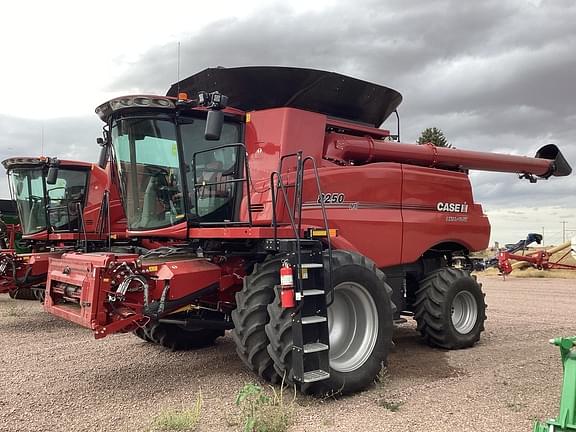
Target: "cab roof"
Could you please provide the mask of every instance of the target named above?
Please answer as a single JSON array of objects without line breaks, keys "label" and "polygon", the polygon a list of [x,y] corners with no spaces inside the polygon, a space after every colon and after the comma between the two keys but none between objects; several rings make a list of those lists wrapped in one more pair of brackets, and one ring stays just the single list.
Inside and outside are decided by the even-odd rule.
[{"label": "cab roof", "polygon": [[13,157],[3,160],[2,165],[8,170],[18,168],[30,168],[48,166],[52,163],[57,163],[59,167],[91,168],[93,164],[88,162],[69,160],[62,160],[54,158],[42,157],[35,158],[33,157]]}]

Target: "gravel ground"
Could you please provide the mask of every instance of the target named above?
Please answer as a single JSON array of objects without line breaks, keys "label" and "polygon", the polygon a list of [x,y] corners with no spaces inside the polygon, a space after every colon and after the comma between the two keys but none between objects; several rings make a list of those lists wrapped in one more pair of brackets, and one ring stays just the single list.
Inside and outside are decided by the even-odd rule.
[{"label": "gravel ground", "polygon": [[[299,395],[295,402],[293,431],[484,431],[493,430],[530,432],[532,419],[556,415],[562,374],[558,350],[547,343],[551,337],[576,334],[573,317],[576,313],[576,281],[565,279],[514,279],[482,278],[489,308],[486,329],[481,343],[471,349],[448,352],[423,346],[411,320],[395,332],[396,347],[389,359],[389,367],[382,382],[361,394],[336,400],[317,400]],[[129,335],[116,335],[95,342],[88,331],[42,312],[38,303],[14,300],[0,294],[0,431],[140,431],[148,429],[153,418],[162,408],[191,407],[200,389],[204,400],[199,431],[240,430],[234,399],[240,388],[247,382],[258,382],[236,356],[232,339],[226,336],[214,347],[193,352],[171,353]],[[398,403],[398,410],[389,409]]]}]

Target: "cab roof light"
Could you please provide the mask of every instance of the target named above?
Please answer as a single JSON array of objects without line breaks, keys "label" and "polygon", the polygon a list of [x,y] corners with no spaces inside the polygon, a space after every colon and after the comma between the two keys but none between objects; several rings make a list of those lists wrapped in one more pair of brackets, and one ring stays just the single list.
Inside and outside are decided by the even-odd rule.
[{"label": "cab roof light", "polygon": [[104,103],[97,107],[95,111],[101,120],[105,121],[113,113],[124,109],[138,107],[143,108],[141,107],[160,108],[171,109],[175,108],[174,101],[166,97],[156,96],[150,96],[137,95],[133,96],[125,96],[113,99]]}]

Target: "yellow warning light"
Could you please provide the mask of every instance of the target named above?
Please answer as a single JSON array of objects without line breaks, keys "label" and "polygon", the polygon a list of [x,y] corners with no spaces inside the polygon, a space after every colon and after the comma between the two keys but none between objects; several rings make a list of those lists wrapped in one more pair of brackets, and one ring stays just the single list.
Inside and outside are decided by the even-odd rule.
[{"label": "yellow warning light", "polygon": [[178,93],[178,100],[180,101],[184,101],[188,100],[188,96],[186,92],[182,92]]},{"label": "yellow warning light", "polygon": [[[310,232],[310,237],[314,238],[315,237],[327,237],[327,234],[325,229],[311,229]],[[328,232],[330,237],[336,237],[338,236],[337,229],[329,229]]]}]

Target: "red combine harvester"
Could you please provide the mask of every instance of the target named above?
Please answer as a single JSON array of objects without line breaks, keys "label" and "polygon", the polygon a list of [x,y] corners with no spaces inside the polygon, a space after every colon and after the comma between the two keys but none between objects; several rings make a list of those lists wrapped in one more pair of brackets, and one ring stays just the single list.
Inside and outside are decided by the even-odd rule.
[{"label": "red combine harvester", "polygon": [[14,247],[0,251],[0,292],[8,292],[12,297],[43,300],[45,286],[50,258],[59,258],[63,252],[77,250],[85,251],[106,250],[112,243],[122,239],[126,240],[126,221],[117,188],[113,183],[110,171],[91,163],[45,158],[11,158],[2,162],[7,170],[12,197],[16,202],[22,229],[22,242],[27,244],[32,253],[17,253]]},{"label": "red combine harvester", "polygon": [[390,132],[377,128],[401,104],[401,95],[392,89],[329,72],[295,68],[251,67],[207,69],[172,86],[167,96],[129,96],[112,99],[95,109],[107,126],[104,141],[115,157],[128,224],[128,236],[175,240],[178,244],[139,255],[103,253],[89,254],[66,253],[61,259],[51,260],[45,310],[93,330],[97,339],[116,332],[134,331],[142,339],[175,349],[207,345],[230,328],[241,360],[264,379],[277,383],[284,377],[304,392],[316,394],[356,392],[373,382],[386,358],[392,341],[393,320],[403,315],[413,316],[424,339],[433,346],[452,349],[474,346],[484,328],[485,304],[480,284],[466,271],[451,267],[452,256],[486,249],[491,228],[480,204],[474,202],[467,172],[471,169],[518,173],[529,180],[567,175],[572,171],[555,144],[539,149],[535,158],[400,143]]}]

